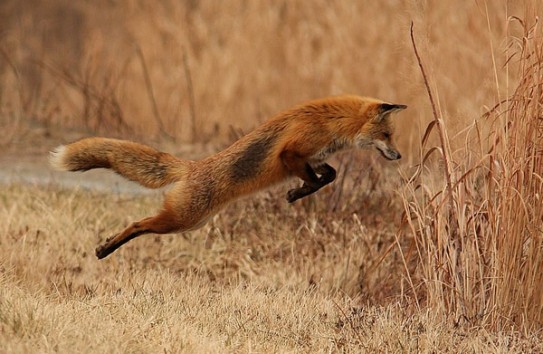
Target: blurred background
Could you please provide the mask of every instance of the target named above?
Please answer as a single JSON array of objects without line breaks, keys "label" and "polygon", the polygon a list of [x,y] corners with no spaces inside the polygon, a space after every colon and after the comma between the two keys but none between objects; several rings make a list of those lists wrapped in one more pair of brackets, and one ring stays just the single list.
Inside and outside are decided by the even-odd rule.
[{"label": "blurred background", "polygon": [[390,102],[406,104],[410,107],[397,118],[402,148],[417,146],[425,126],[431,119],[427,96],[410,38],[410,22],[414,22],[415,36],[433,88],[439,88],[440,107],[450,129],[460,129],[507,95],[510,80],[515,78],[515,70],[501,70],[515,41],[516,29],[508,19],[527,9],[521,1],[408,1],[394,0],[372,1],[193,1],[164,0],[156,2],[136,1],[3,0],[0,4],[0,123],[5,134],[2,144],[10,146],[27,137],[77,131],[84,135],[122,136],[147,141],[170,139],[177,143],[204,143],[227,144],[275,113],[308,99],[348,93],[377,97]]},{"label": "blurred background", "polygon": [[[155,2],[136,0],[1,0],[0,11],[0,182],[11,186],[0,189],[0,219],[8,220],[0,231],[0,257],[16,275],[1,289],[46,288],[54,300],[57,293],[66,295],[68,317],[73,318],[72,296],[96,296],[110,304],[110,296],[125,285],[129,289],[160,272],[203,275],[212,284],[265,284],[301,293],[314,288],[326,296],[351,297],[358,303],[384,305],[401,298],[419,313],[444,315],[463,339],[462,323],[468,324],[478,338],[487,324],[507,336],[499,343],[510,343],[511,324],[523,325],[522,336],[530,338],[533,327],[540,333],[543,321],[542,177],[543,35],[538,23],[543,14],[542,0],[382,0],[378,1],[280,0],[164,0]],[[133,139],[186,158],[199,158],[218,151],[271,116],[305,100],[348,93],[370,96],[394,103],[407,104],[409,108],[395,116],[402,159],[399,164],[384,160],[376,152],[338,155],[332,165],[338,169],[338,180],[312,197],[290,206],[284,199],[288,184],[236,203],[213,218],[205,227],[180,237],[149,237],[128,245],[108,263],[97,264],[89,251],[112,232],[155,211],[157,194],[143,198],[123,191],[113,173],[53,174],[46,159],[48,150],[64,142],[95,135]],[[434,117],[410,35],[411,24],[442,124],[426,131]],[[13,324],[50,345],[48,334],[24,325],[16,315]],[[57,187],[87,186],[91,193]],[[216,327],[217,314],[211,310],[207,316]],[[95,193],[101,185],[116,193]],[[338,307],[345,317],[352,309]]]}]

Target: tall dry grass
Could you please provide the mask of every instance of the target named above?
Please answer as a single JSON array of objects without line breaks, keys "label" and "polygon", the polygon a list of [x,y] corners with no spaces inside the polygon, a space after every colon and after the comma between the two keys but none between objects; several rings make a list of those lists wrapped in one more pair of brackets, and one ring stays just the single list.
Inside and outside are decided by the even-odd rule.
[{"label": "tall dry grass", "polygon": [[[520,80],[513,89],[511,95],[465,128],[464,133],[453,136],[444,121],[442,112],[435,112],[435,119],[427,128],[421,147],[421,163],[414,175],[410,177],[402,192],[407,224],[413,239],[413,248],[405,258],[407,266],[410,257],[414,257],[416,265],[407,270],[413,291],[421,306],[432,308],[457,321],[483,325],[502,330],[516,325],[527,330],[540,327],[543,323],[543,179],[543,121],[542,116],[543,90],[543,39],[539,21],[510,18],[511,25],[522,27],[522,37],[510,37],[510,62],[515,62]],[[436,146],[426,146],[426,138],[431,134],[438,134],[441,138]],[[451,148],[455,139],[463,140],[463,146],[456,150]],[[483,126],[490,125],[491,135],[484,134]],[[429,96],[432,100],[437,92],[430,90]]]}]

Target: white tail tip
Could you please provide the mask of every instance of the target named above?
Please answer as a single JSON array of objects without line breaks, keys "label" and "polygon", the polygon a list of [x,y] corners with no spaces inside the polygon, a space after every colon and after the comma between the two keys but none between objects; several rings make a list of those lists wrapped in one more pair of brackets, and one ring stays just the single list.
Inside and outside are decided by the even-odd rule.
[{"label": "white tail tip", "polygon": [[66,148],[66,146],[62,145],[58,146],[54,150],[50,151],[49,160],[50,165],[56,170],[65,171],[70,170],[65,162]]}]

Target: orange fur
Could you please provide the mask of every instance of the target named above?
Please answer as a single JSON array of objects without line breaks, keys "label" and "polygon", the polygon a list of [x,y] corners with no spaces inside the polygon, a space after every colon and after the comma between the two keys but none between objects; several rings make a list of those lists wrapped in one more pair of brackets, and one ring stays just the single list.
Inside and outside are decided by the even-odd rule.
[{"label": "orange fur", "polygon": [[173,188],[166,192],[163,210],[156,215],[134,223],[122,232],[112,237],[96,250],[97,257],[103,258],[131,239],[146,233],[156,233],[160,234],[193,230],[201,226],[227,203],[237,198],[266,188],[295,176],[303,180],[303,185],[290,191],[286,197],[290,203],[315,192],[335,179],[335,170],[324,161],[335,152],[354,147],[365,148],[375,146],[387,159],[397,159],[401,157],[391,140],[391,123],[388,116],[393,112],[407,107],[403,105],[393,105],[375,99],[356,96],[339,96],[310,101],[276,115],[223,151],[199,161],[184,160],[133,142],[102,138],[89,138],[55,149],[51,154],[51,164],[59,170],[82,171],[94,168],[109,168],[127,178],[150,188],[157,188],[174,182]]}]

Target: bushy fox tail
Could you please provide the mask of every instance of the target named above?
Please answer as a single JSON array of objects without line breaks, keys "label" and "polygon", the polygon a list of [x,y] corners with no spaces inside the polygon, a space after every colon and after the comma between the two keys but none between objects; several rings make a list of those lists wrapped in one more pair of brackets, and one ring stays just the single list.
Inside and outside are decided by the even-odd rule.
[{"label": "bushy fox tail", "polygon": [[177,181],[186,177],[188,173],[191,161],[179,159],[167,153],[160,152],[148,146],[128,141],[105,138],[86,138],[70,144],[60,146],[50,152],[50,164],[58,170],[71,171],[84,171],[96,168],[108,168],[128,179],[149,188],[159,188]]}]

